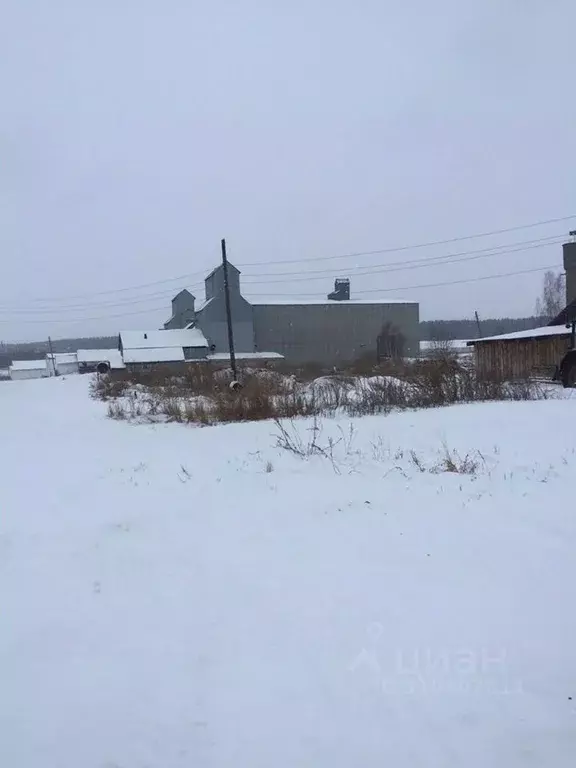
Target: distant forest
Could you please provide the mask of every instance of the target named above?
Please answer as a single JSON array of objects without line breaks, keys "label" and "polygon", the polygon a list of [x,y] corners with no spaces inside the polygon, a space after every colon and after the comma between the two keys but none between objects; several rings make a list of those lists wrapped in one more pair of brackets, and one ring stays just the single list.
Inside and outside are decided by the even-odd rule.
[{"label": "distant forest", "polygon": [[480,319],[480,329],[476,320],[467,319],[457,320],[444,320],[424,321],[420,323],[420,340],[469,340],[481,337],[502,334],[531,329],[548,323],[550,318],[537,316],[523,318],[498,318]]},{"label": "distant forest", "polygon": [[[35,342],[13,344],[0,342],[0,368],[5,367],[13,360],[30,360],[43,359],[49,351],[48,341],[39,341]],[[76,338],[52,340],[53,353],[75,352],[79,349],[107,349],[116,348],[118,343],[118,336],[106,337]],[[8,359],[8,363],[4,362]]]},{"label": "distant forest", "polygon": [[[479,338],[479,329],[475,320],[462,319],[460,320],[438,320],[424,321],[420,323],[420,340],[465,340]],[[533,316],[522,318],[496,318],[482,319],[480,323],[480,332],[482,336],[488,336],[530,329],[548,323],[548,318]],[[12,360],[41,359],[49,352],[47,340],[29,343],[9,344],[0,343],[0,368],[6,368]],[[117,336],[76,338],[52,340],[53,352],[74,352],[81,349],[117,348]]]}]

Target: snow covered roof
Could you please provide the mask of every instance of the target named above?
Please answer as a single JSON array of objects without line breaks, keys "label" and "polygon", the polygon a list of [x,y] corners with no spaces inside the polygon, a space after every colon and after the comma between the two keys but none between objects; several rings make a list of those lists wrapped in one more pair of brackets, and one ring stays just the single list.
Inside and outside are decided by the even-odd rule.
[{"label": "snow covered roof", "polygon": [[128,364],[133,363],[156,363],[185,362],[183,347],[158,347],[156,348],[132,349],[125,349],[123,355],[124,363]]},{"label": "snow covered roof", "polygon": [[[162,330],[146,331],[122,331],[120,334],[123,350],[145,349],[197,347],[208,347],[208,343],[202,332],[197,328],[187,328],[185,329]],[[124,352],[124,359],[127,357]]]},{"label": "snow covered roof", "polygon": [[429,340],[420,341],[420,348],[423,350],[432,350],[439,347],[444,347],[454,349],[462,349],[466,348],[468,344],[468,340],[445,340],[439,341]]},{"label": "snow covered roof", "polygon": [[482,338],[469,341],[468,346],[480,342],[500,341],[509,340],[534,339],[555,336],[568,336],[570,333],[570,329],[563,326],[546,326],[537,328],[500,335]]},{"label": "snow covered roof", "polygon": [[47,354],[46,357],[50,362],[54,358],[57,364],[61,364],[76,363],[77,359],[76,353],[57,353],[53,354]]},{"label": "snow covered roof", "polygon": [[112,368],[120,368],[124,367],[121,354],[117,349],[85,349],[77,351],[77,358],[79,363],[89,363],[96,364],[102,362],[108,362]]},{"label": "snow covered roof", "polygon": [[398,304],[414,304],[418,302],[396,299],[353,299],[340,301],[327,299],[280,299],[274,298],[256,299],[256,300],[246,297],[247,301],[254,306],[281,305],[306,306],[308,305],[341,306],[345,307],[352,305],[375,305]]},{"label": "snow covered roof", "polygon": [[[235,356],[237,360],[275,359],[285,359],[282,354],[274,352],[250,352],[246,353],[236,353]],[[216,361],[223,360],[229,360],[229,353],[215,353],[207,356],[208,360]]]},{"label": "snow covered roof", "polygon": [[11,370],[46,370],[46,362],[43,358],[43,360],[15,360],[10,367]]}]

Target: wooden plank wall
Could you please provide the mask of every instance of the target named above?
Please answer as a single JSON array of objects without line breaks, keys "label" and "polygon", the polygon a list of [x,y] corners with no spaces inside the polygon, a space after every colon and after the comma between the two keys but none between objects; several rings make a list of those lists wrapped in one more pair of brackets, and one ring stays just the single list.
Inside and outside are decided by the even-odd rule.
[{"label": "wooden plank wall", "polygon": [[570,346],[570,337],[555,336],[530,340],[526,339],[478,342],[474,346],[476,366],[479,374],[483,376],[493,376],[509,378],[524,378],[535,375],[552,375],[555,369]]}]

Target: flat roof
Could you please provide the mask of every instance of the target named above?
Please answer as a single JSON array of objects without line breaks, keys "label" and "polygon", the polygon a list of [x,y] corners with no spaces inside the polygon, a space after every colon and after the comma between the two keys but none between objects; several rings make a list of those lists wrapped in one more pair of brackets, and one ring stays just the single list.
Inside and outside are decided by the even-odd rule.
[{"label": "flat roof", "polygon": [[16,360],[11,364],[10,369],[15,370],[37,370],[46,369],[46,359],[40,360]]},{"label": "flat roof", "polygon": [[46,357],[50,362],[53,358],[57,363],[64,364],[69,363],[73,363],[77,362],[77,357],[76,353],[54,353],[53,355],[49,353]]},{"label": "flat roof", "polygon": [[138,331],[122,331],[120,335],[122,342],[123,350],[144,349],[196,347],[207,347],[208,344],[202,332],[198,328],[194,328],[162,330]]},{"label": "flat roof", "polygon": [[246,300],[254,306],[261,306],[272,305],[287,306],[291,305],[296,306],[305,306],[309,305],[318,306],[339,306],[362,305],[412,304],[417,304],[418,302],[409,300],[391,299],[351,299],[347,300],[313,299],[279,299],[273,298],[258,299],[254,300],[247,295]]},{"label": "flat roof", "polygon": [[532,329],[505,334],[487,337],[469,341],[468,344],[470,346],[476,343],[483,342],[530,339],[534,339],[558,336],[568,336],[571,332],[570,328],[563,326],[545,326]]}]

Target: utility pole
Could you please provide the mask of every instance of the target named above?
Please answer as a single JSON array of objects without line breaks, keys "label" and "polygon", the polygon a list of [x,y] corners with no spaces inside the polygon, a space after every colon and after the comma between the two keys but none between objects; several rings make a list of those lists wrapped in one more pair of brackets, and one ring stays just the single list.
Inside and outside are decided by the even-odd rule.
[{"label": "utility pole", "polygon": [[224,283],[225,300],[226,308],[230,362],[234,381],[237,381],[237,372],[234,346],[233,329],[231,312],[228,271],[228,265],[226,251],[226,243],[224,238],[221,242]]},{"label": "utility pole", "polygon": [[[50,359],[54,376],[57,376],[56,363],[53,351],[52,342],[50,335],[48,338],[49,349],[50,355]],[[50,370],[50,366],[48,366],[49,372]]]},{"label": "utility pole", "polygon": [[477,325],[478,331],[478,338],[482,338],[481,325],[478,313],[479,312],[475,311],[475,317]]}]

